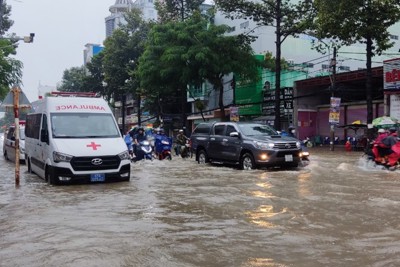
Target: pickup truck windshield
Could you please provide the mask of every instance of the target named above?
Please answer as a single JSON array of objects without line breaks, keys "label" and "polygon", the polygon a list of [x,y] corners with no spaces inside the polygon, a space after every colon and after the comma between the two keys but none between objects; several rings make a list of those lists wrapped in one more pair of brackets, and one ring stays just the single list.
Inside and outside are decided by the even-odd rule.
[{"label": "pickup truck windshield", "polygon": [[267,135],[269,136],[274,135],[278,135],[278,133],[271,127],[267,125],[259,124],[239,124],[238,126],[243,134],[248,136]]},{"label": "pickup truck windshield", "polygon": [[85,113],[51,113],[51,126],[53,138],[108,138],[121,136],[117,127],[111,114]]}]

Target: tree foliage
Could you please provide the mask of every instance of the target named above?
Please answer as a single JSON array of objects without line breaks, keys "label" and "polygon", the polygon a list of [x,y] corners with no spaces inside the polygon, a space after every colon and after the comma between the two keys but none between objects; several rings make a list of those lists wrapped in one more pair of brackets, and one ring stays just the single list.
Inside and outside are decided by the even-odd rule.
[{"label": "tree foliage", "polygon": [[186,98],[187,85],[199,86],[207,80],[220,94],[219,105],[222,110],[224,109],[223,96],[223,77],[233,72],[240,75],[255,78],[257,62],[252,55],[249,37],[243,36],[225,36],[227,26],[208,25],[208,21],[197,13],[185,21],[181,22],[170,22],[152,27],[146,48],[141,58],[138,70],[142,86],[148,95],[154,96],[172,94],[179,90]]},{"label": "tree foliage", "polygon": [[158,12],[158,16],[161,23],[169,21],[183,21],[191,17],[195,11],[198,11],[200,6],[205,0],[165,0],[161,1],[156,1],[155,5]]},{"label": "tree foliage", "polygon": [[[1,70],[0,75],[0,98],[3,99],[13,85],[21,84],[22,76],[22,70],[23,66],[22,62],[11,57],[16,54],[16,50],[17,44],[9,39],[5,38],[0,40],[0,66]],[[1,17],[0,20],[1,21],[0,28],[0,35],[4,35],[10,28],[13,24],[13,22],[10,18],[11,14],[11,6],[7,5],[5,0],[0,8],[1,12],[0,13]]]},{"label": "tree foliage", "polygon": [[390,40],[390,35],[388,28],[400,20],[400,2],[397,0],[352,0],[354,1],[340,0],[333,1],[325,0],[315,0],[314,3],[316,11],[314,30],[319,38],[330,38],[342,44],[347,45],[355,43],[363,43],[366,47],[366,89],[367,111],[367,123],[371,123],[373,119],[372,90],[371,76],[372,76],[371,68],[373,56],[382,52],[393,46],[393,44]]},{"label": "tree foliage", "polygon": [[66,69],[63,74],[61,83],[57,88],[57,90],[64,92],[85,92],[90,91],[86,86],[86,79],[87,75],[86,72],[86,68],[83,66],[79,67],[71,67],[70,69]]},{"label": "tree foliage", "polygon": [[102,68],[104,72],[104,80],[107,85],[107,94],[117,93],[120,94],[129,92],[135,94],[138,89],[139,83],[135,75],[135,69],[137,68],[138,60],[144,49],[144,45],[151,23],[144,22],[138,9],[133,9],[124,16],[128,24],[118,29],[113,32],[112,36],[106,39],[102,65]]},{"label": "tree foliage", "polygon": [[239,0],[235,1],[227,0],[215,0],[216,4],[218,8],[226,12],[226,16],[231,19],[240,18],[254,20],[258,25],[265,26],[271,26],[275,28],[276,39],[275,40],[276,47],[275,68],[276,72],[275,85],[275,120],[274,124],[275,128],[280,129],[280,89],[281,55],[281,46],[287,37],[296,35],[303,32],[309,28],[310,18],[309,16],[311,8],[311,0],[298,1],[294,3],[290,0],[269,0],[255,1]]}]

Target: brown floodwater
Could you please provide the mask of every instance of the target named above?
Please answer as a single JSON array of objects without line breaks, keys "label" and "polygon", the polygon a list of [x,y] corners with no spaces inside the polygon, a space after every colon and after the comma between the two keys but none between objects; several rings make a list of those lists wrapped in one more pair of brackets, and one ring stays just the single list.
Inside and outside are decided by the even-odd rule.
[{"label": "brown floodwater", "polygon": [[346,152],[340,147],[333,152],[326,148],[311,149],[311,161],[308,166],[294,170],[264,170],[240,171],[233,167],[205,165],[199,165],[192,159],[183,159],[175,157],[170,161],[149,161],[132,164],[132,177],[130,182],[63,186],[49,186],[34,174],[27,174],[25,165],[21,165],[21,185],[16,189],[14,181],[14,164],[0,158],[0,266],[186,266],[241,266],[245,267],[274,266],[302,266],[306,267],[321,266],[400,266],[400,173],[382,170],[366,165],[359,152]]}]

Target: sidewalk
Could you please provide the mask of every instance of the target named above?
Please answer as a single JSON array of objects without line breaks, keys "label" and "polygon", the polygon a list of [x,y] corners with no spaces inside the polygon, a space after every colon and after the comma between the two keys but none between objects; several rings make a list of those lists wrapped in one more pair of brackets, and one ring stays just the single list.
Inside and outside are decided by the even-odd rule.
[{"label": "sidewalk", "polygon": [[344,145],[334,145],[334,150],[332,151],[330,151],[330,145],[323,145],[321,146],[316,146],[308,148],[308,151],[309,149],[310,153],[317,152],[315,153],[322,152],[338,152],[343,153],[341,152],[350,153],[354,153],[358,155],[363,154],[364,152],[363,150],[359,151],[353,151],[355,150],[350,151],[346,151]]}]

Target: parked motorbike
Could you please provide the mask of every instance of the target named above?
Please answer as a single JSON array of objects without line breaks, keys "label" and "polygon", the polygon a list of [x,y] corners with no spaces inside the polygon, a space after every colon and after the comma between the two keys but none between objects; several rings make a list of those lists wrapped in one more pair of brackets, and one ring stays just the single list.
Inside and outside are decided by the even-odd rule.
[{"label": "parked motorbike", "polygon": [[145,159],[150,160],[154,159],[153,158],[152,152],[153,152],[152,146],[148,140],[146,140],[139,142],[139,143],[136,147],[135,156],[133,160],[136,162],[137,161]]},{"label": "parked motorbike", "polygon": [[172,158],[171,153],[172,143],[172,139],[169,137],[162,135],[157,135],[155,138],[155,153],[159,160],[167,159],[171,160]]}]

